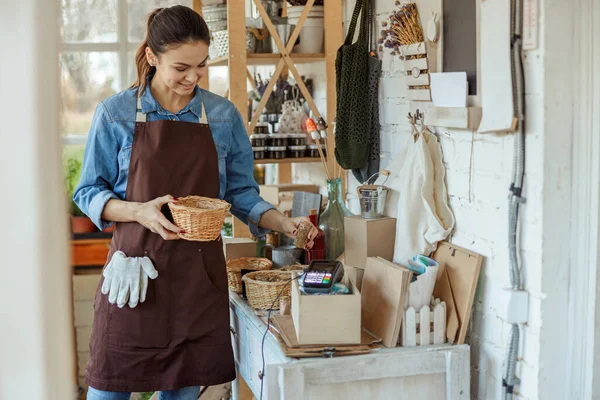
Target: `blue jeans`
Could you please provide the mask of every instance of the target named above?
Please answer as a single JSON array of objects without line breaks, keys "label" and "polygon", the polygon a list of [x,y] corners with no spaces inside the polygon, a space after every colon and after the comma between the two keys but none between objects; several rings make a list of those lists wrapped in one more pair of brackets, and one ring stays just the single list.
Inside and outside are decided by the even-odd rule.
[{"label": "blue jeans", "polygon": [[[159,392],[159,400],[198,400],[200,389],[198,385],[175,390],[165,391]],[[129,400],[132,392],[116,392],[102,391],[95,389],[90,386],[88,389],[87,400]]]}]

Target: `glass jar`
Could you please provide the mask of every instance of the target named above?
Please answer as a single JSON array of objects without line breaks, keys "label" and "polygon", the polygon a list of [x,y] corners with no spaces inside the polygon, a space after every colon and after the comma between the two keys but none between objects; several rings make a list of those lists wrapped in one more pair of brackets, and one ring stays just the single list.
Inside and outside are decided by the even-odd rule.
[{"label": "glass jar", "polygon": [[288,146],[288,156],[291,158],[300,158],[305,157],[306,150],[306,146],[305,145],[301,145],[299,146]]},{"label": "glass jar", "polygon": [[266,153],[267,148],[265,147],[253,147],[254,159],[258,160],[265,159],[267,154]]},{"label": "glass jar", "polygon": [[[319,145],[315,144],[309,144],[308,147],[307,156],[309,157],[316,158],[320,157],[318,149]],[[326,148],[324,144],[321,144],[320,146],[324,156],[325,158],[327,155]]]},{"label": "glass jar", "polygon": [[268,134],[269,132],[269,123],[267,122],[260,122],[256,124],[254,131],[254,133],[259,134]]},{"label": "glass jar", "polygon": [[292,134],[288,134],[288,145],[291,146],[301,146],[306,145],[306,134],[300,133],[296,133]]},{"label": "glass jar", "polygon": [[336,260],[344,251],[344,217],[353,215],[345,206],[342,196],[342,186],[340,178],[327,180],[328,196],[328,203],[325,210],[321,216],[319,222],[319,228],[323,231],[325,236],[326,254],[328,260]]},{"label": "glass jar", "polygon": [[250,139],[252,147],[263,147],[267,146],[267,141],[268,135],[266,134],[251,134]]},{"label": "glass jar", "polygon": [[286,153],[287,147],[283,146],[284,147],[276,146],[271,146],[267,148],[268,152],[268,158],[273,159],[282,159],[286,157]]},{"label": "glass jar", "polygon": [[274,147],[287,147],[288,145],[288,135],[286,134],[272,134],[268,136],[267,142],[267,146]]}]

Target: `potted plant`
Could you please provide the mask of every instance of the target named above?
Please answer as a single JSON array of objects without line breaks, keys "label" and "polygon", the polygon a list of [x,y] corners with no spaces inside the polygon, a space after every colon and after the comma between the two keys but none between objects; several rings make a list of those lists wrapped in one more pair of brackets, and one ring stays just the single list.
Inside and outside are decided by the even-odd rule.
[{"label": "potted plant", "polygon": [[96,231],[96,228],[92,221],[80,210],[73,200],[73,195],[81,174],[82,161],[74,156],[68,156],[65,161],[64,171],[65,175],[65,185],[66,193],[69,198],[70,205],[71,225],[71,229],[73,233],[90,233]]}]

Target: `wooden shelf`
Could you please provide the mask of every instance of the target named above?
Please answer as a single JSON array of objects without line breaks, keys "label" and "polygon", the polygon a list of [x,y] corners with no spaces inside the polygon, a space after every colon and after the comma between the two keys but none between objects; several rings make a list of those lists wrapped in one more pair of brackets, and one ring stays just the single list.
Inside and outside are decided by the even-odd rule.
[{"label": "wooden shelf", "polygon": [[[281,54],[261,53],[247,53],[247,65],[275,65],[281,58]],[[302,63],[310,63],[322,61],[325,61],[325,54],[297,54],[295,53],[290,55],[293,62],[297,64]],[[208,66],[227,66],[228,62],[228,56],[224,56],[208,61]]]},{"label": "wooden shelf", "polygon": [[254,164],[283,164],[306,163],[317,163],[321,162],[319,157],[306,157],[304,158],[295,158],[273,159],[260,159],[254,160]]}]

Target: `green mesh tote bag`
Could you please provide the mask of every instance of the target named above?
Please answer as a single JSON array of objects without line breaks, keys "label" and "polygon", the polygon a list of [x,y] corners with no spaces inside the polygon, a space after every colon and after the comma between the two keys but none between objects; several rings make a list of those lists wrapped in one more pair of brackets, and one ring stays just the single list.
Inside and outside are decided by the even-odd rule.
[{"label": "green mesh tote bag", "polygon": [[373,12],[375,0],[369,0],[368,8],[369,12],[366,27],[368,41],[370,48],[368,60],[368,88],[369,108],[368,125],[369,129],[366,134],[369,145],[368,157],[365,165],[361,168],[356,168],[352,169],[352,173],[359,183],[368,183],[369,178],[373,177],[379,171],[380,165],[380,134],[379,111],[379,81],[382,68],[381,61],[377,55],[373,32]]},{"label": "green mesh tote bag", "polygon": [[[340,166],[346,170],[350,169],[363,168],[367,163],[369,156],[369,115],[368,74],[369,52],[365,26],[368,15],[368,0],[357,0],[344,44],[338,49],[335,66],[336,70],[336,122],[335,153],[336,159]],[[353,43],[359,16],[360,18],[359,35],[357,40]]]}]

